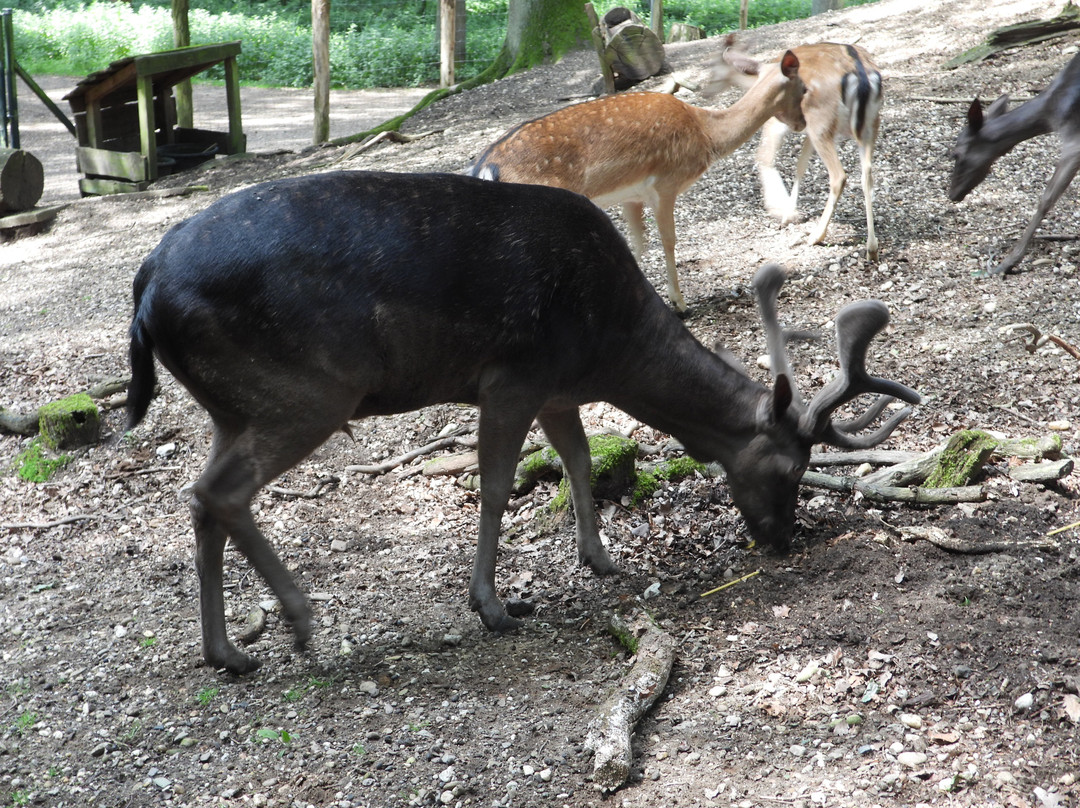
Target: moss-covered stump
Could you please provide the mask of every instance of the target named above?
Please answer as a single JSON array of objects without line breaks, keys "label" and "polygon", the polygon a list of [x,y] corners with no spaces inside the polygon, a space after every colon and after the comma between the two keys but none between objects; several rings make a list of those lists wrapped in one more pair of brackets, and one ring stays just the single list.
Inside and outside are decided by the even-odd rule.
[{"label": "moss-covered stump", "polygon": [[942,452],[938,455],[936,465],[926,478],[924,486],[930,488],[950,488],[964,486],[978,474],[989,460],[999,445],[999,441],[987,433],[979,430],[963,430],[953,435]]},{"label": "moss-covered stump", "polygon": [[100,417],[98,409],[88,394],[79,393],[46,405],[39,410],[39,429],[46,444],[53,449],[68,449],[97,443],[100,433]]},{"label": "moss-covered stump", "polygon": [[709,467],[687,456],[670,459],[657,464],[650,471],[639,471],[631,498],[632,504],[638,505],[652,496],[663,481],[677,482],[698,473],[709,477]]}]

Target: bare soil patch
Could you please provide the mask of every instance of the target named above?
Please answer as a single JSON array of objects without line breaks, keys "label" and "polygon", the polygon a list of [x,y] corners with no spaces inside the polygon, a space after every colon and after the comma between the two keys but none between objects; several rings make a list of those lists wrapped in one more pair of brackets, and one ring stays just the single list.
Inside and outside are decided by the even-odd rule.
[{"label": "bare soil patch", "polygon": [[[460,480],[398,471],[379,477],[340,474],[345,465],[392,457],[476,416],[469,408],[443,407],[358,424],[355,441],[336,437],[279,482],[302,492],[330,473],[343,479],[315,500],[263,492],[256,517],[313,601],[319,628],[311,655],[298,657],[276,615],[251,649],[265,667],[241,680],[201,664],[186,489],[202,467],[210,438],[205,413],[164,373],[147,422],[126,439],[119,411],[105,416],[112,441],[80,453],[52,482],[37,485],[0,475],[0,682],[0,804],[175,806],[593,805],[848,806],[1068,806],[1080,803],[1077,727],[1080,623],[1076,474],[1051,487],[1017,483],[993,468],[985,504],[937,508],[873,505],[857,497],[804,490],[794,553],[779,559],[749,548],[723,482],[698,478],[667,485],[643,508],[598,501],[602,530],[624,574],[601,581],[575,566],[572,527],[542,518],[554,486],[545,483],[506,516],[498,579],[504,593],[531,596],[539,610],[516,636],[489,636],[465,602],[479,499]],[[988,180],[960,206],[946,200],[949,152],[967,105],[925,99],[1031,95],[1044,87],[1076,50],[1077,38],[1059,39],[948,73],[940,65],[999,25],[1058,13],[1057,0],[883,2],[750,33],[747,48],[764,56],[805,41],[857,41],[875,55],[886,76],[886,103],[876,165],[880,263],[868,264],[854,149],[841,151],[852,177],[824,248],[804,244],[810,221],[782,228],[764,215],[752,166],[754,139],[710,171],[677,206],[678,252],[691,329],[707,345],[719,339],[753,370],[764,346],[748,282],[761,261],[779,261],[793,272],[780,309],[789,326],[821,328],[849,300],[873,296],[889,304],[894,324],[873,350],[872,368],[919,389],[926,401],[889,442],[890,449],[929,449],[960,428],[983,428],[1017,437],[1057,432],[1075,454],[1080,420],[1077,361],[1052,345],[1030,353],[1000,330],[1019,321],[1080,342],[1079,244],[1037,240],[1017,274],[998,281],[973,281],[971,272],[1003,255],[1026,224],[1058,153],[1055,137],[1030,140],[999,161]],[[353,155],[348,148],[303,149],[311,115],[288,112],[295,151],[259,154],[159,184],[208,184],[211,190],[184,198],[75,200],[46,232],[0,245],[0,405],[26,410],[125,373],[131,279],[164,231],[224,194],[257,181],[336,168],[459,172],[504,129],[590,92],[594,56],[582,55],[445,100],[412,119],[405,130],[430,136]],[[607,613],[634,603],[657,582],[660,594],[641,602],[678,641],[677,666],[662,700],[638,728],[632,782],[611,798],[595,792],[583,743],[589,719],[629,661],[604,629]],[[241,559],[228,553],[226,597],[235,633],[269,592]],[[905,526],[937,526],[964,540],[1016,542],[1011,549],[968,555],[900,537]],[[799,349],[795,359],[804,391],[816,389],[835,367],[832,347],[824,343]],[[616,428],[647,444],[664,438],[605,404],[584,412],[590,429]],[[1073,187],[1043,225],[1042,233],[1076,236],[1080,221]],[[700,69],[716,42],[668,47],[676,70]],[[825,171],[814,161],[800,205],[813,218],[826,199]],[[656,239],[642,269],[662,289],[662,253]],[[27,441],[4,433],[0,453],[5,469]],[[761,574],[708,599],[699,594],[756,569]],[[276,95],[245,103],[248,122],[270,110]],[[794,143],[781,169],[791,176]]]}]

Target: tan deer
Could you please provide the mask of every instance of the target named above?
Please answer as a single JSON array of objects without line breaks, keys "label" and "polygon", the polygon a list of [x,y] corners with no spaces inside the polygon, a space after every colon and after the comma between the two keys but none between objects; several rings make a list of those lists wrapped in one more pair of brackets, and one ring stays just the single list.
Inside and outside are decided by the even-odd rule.
[{"label": "tan deer", "polygon": [[644,205],[648,205],[656,218],[665,255],[668,299],[680,314],[688,309],[679,286],[675,257],[674,202],[718,159],[732,153],[774,115],[798,132],[805,124],[801,106],[804,89],[799,73],[799,58],[789,50],[777,64],[763,65],[749,60],[740,67],[760,72],[758,79],[742,98],[726,110],[696,108],[669,94],[642,92],[611,96],[567,107],[514,128],[482,153],[468,173],[484,179],[555,186],[582,193],[603,209],[621,202],[635,256],[639,261],[644,251]]},{"label": "tan deer", "polygon": [[[801,45],[790,50],[799,59],[799,74],[807,88],[801,106],[806,125],[790,194],[775,165],[777,153],[790,128],[781,120],[771,120],[764,125],[756,158],[766,209],[785,224],[796,220],[799,188],[813,152],[820,154],[828,172],[830,189],[825,207],[809,238],[810,243],[819,244],[823,242],[846,181],[846,173],[838,157],[836,141],[845,137],[852,137],[858,146],[861,162],[861,175],[867,226],[866,257],[876,261],[878,250],[872,207],[873,188],[872,159],[879,128],[882,99],[881,75],[867,51],[855,45],[827,43]],[[722,55],[727,64],[717,66],[718,72],[710,87],[715,91],[731,85],[747,87],[746,77],[730,67],[740,67],[746,55],[730,47]]]}]

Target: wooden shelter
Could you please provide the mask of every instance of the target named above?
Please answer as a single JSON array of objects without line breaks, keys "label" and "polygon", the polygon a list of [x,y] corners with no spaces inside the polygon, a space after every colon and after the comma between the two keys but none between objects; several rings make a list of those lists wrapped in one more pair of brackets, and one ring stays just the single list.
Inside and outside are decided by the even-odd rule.
[{"label": "wooden shelter", "polygon": [[[86,176],[79,182],[83,195],[119,193],[143,190],[154,180],[175,168],[177,159],[195,162],[213,158],[215,153],[233,154],[245,151],[246,138],[242,131],[239,86],[236,58],[242,43],[237,41],[158,52],[125,58],[83,79],[66,97],[76,118],[78,170]],[[229,121],[228,133],[178,126],[173,86],[223,62]]]}]

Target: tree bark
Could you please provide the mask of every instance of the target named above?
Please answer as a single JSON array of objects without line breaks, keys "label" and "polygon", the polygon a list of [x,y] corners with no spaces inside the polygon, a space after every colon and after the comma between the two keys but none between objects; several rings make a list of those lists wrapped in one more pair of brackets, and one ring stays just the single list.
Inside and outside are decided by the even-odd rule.
[{"label": "tree bark", "polygon": [[329,63],[329,21],[331,0],[312,0],[313,67],[314,83],[314,110],[313,143],[317,145],[327,141],[329,137],[329,92],[330,86]]},{"label": "tree bark", "polygon": [[15,212],[27,210],[34,207],[41,198],[44,184],[44,174],[41,162],[31,153],[18,149],[0,149],[0,213],[7,211]]},{"label": "tree bark", "polygon": [[816,15],[828,11],[843,8],[843,0],[812,0],[811,5],[811,14]]},{"label": "tree bark", "polygon": [[[175,48],[190,47],[189,8],[189,0],[172,0],[171,11],[173,30],[173,42]],[[193,128],[193,111],[192,88],[190,79],[186,79],[175,85],[175,92],[177,111],[177,123],[180,127]]]}]

